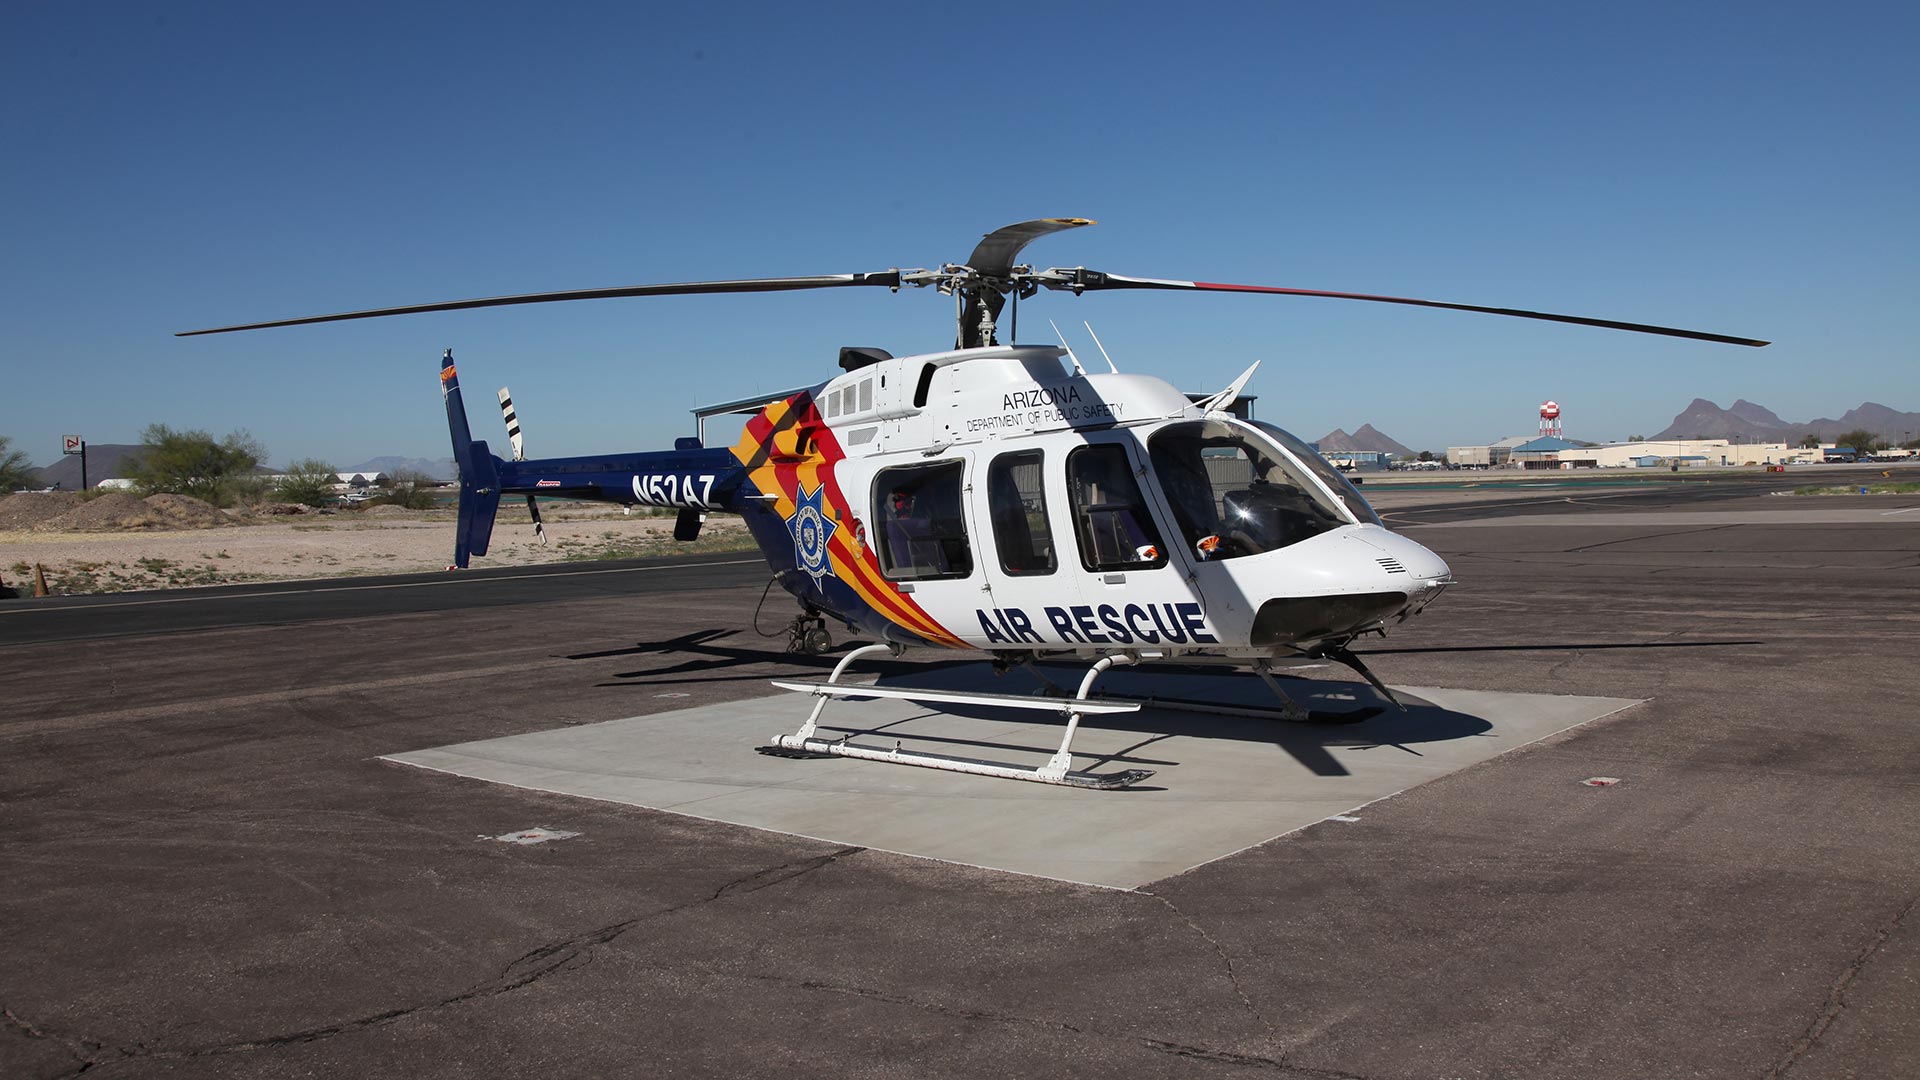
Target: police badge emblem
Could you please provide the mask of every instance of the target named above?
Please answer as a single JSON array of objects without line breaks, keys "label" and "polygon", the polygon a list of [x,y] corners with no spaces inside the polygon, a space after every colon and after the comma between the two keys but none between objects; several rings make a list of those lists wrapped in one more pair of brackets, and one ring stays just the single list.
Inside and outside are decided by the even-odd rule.
[{"label": "police badge emblem", "polygon": [[828,543],[838,526],[826,517],[824,510],[824,484],[820,484],[812,493],[806,492],[803,485],[797,485],[798,497],[794,512],[786,521],[795,543],[796,558],[798,565],[816,580],[833,573],[828,554]]}]

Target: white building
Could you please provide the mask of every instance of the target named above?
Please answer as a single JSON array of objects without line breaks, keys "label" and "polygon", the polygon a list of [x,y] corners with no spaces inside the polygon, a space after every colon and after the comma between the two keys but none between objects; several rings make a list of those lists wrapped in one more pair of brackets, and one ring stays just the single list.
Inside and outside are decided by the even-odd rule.
[{"label": "white building", "polygon": [[1511,436],[1484,446],[1449,447],[1447,451],[1447,462],[1455,466],[1470,467],[1494,467],[1506,465],[1511,457],[1512,449],[1531,440],[1537,436]]},{"label": "white building", "polygon": [[1680,440],[1648,440],[1561,449],[1550,468],[1652,468],[1669,469],[1673,467],[1769,465],[1822,460],[1822,450],[1793,448],[1784,443],[1739,443],[1724,439],[1684,439]]},{"label": "white building", "polygon": [[1449,447],[1447,460],[1457,466],[1506,467],[1517,465],[1516,448],[1529,469],[1614,468],[1653,468],[1764,465],[1823,461],[1834,448],[1832,443],[1820,448],[1800,448],[1781,443],[1741,443],[1725,439],[1654,440],[1579,446],[1556,440],[1515,437],[1483,447]]}]

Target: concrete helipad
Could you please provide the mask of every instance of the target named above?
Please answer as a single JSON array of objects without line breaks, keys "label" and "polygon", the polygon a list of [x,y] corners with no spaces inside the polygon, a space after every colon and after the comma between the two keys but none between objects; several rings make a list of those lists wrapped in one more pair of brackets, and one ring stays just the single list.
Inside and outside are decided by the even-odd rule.
[{"label": "concrete helipad", "polygon": [[[797,760],[758,755],[753,749],[798,726],[810,700],[791,694],[389,755],[384,760],[520,787],[616,802],[823,840],[1075,882],[1137,888],[1328,818],[1362,815],[1366,804],[1638,703],[1634,699],[1396,687],[1410,713],[1387,708],[1363,683],[1286,679],[1289,692],[1313,711],[1316,722],[1299,724],[1154,708],[1084,721],[1074,747],[1080,770],[1150,769],[1154,777],[1121,792],[1066,788],[838,758]],[[821,721],[828,734],[852,733],[858,743],[1039,765],[1056,749],[1062,728],[1049,714],[979,708],[944,712],[902,701],[844,701],[830,704]],[[1264,706],[1272,700],[1253,677],[1151,672],[1114,672],[1101,683],[1102,691]],[[1030,686],[1021,675],[996,680],[984,664],[914,674],[912,683],[1019,693]]]}]

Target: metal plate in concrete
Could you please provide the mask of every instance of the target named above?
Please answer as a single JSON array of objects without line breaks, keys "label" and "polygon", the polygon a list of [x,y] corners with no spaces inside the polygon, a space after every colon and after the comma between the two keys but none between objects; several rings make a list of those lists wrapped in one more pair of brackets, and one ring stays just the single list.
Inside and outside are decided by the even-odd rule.
[{"label": "metal plate in concrete", "polygon": [[[1151,769],[1153,778],[1119,792],[1068,788],[837,758],[797,760],[758,755],[753,748],[797,727],[811,700],[788,694],[387,756],[386,760],[520,787],[605,800],[841,843],[1083,883],[1131,889],[1171,876],[1638,703],[1630,699],[1397,687],[1410,713],[1385,708],[1364,684],[1295,679],[1285,685],[1322,722],[1299,724],[1152,708],[1084,720],[1074,746],[1080,770]],[[831,703],[821,721],[826,734],[851,733],[859,743],[1039,765],[1057,748],[1062,726],[1049,713],[983,708],[935,710],[899,700]],[[1252,676],[1125,671],[1103,677],[1102,691],[1267,706],[1273,700]],[[982,663],[903,676],[907,684],[1021,693],[1025,675],[996,680]]]}]

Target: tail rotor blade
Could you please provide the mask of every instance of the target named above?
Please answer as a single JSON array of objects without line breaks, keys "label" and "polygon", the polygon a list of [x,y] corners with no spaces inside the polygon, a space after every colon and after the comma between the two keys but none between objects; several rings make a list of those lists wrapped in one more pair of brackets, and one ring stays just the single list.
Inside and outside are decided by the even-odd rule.
[{"label": "tail rotor blade", "polygon": [[[522,429],[508,387],[501,387],[497,394],[511,446],[512,458],[516,462],[526,460]],[[530,494],[526,498],[528,508],[537,539],[544,546],[549,543],[536,496]]]},{"label": "tail rotor blade", "polygon": [[508,387],[502,387],[497,394],[511,446],[513,461],[525,461],[525,453],[522,432]]},{"label": "tail rotor blade", "polygon": [[528,507],[536,535],[540,543],[545,546],[549,543],[548,538],[538,506],[537,497],[528,494],[527,499]]}]

